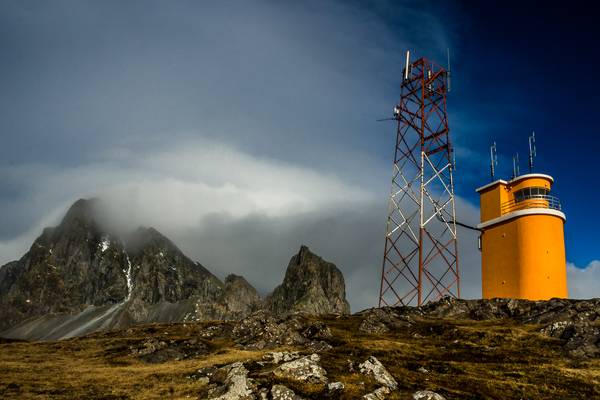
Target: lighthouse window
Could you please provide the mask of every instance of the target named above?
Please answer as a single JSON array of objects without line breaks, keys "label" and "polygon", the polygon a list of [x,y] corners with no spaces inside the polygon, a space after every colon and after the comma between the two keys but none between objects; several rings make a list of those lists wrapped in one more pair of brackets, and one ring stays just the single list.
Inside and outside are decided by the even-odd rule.
[{"label": "lighthouse window", "polygon": [[537,196],[544,196],[548,195],[550,191],[546,188],[540,187],[528,187],[530,188],[525,188],[515,192],[514,197],[515,195],[515,202],[520,202],[527,199],[539,197]]}]

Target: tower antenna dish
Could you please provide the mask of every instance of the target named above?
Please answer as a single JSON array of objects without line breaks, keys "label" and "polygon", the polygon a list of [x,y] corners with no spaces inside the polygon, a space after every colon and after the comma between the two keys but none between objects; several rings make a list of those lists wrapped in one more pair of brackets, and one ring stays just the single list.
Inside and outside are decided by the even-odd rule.
[{"label": "tower antenna dish", "polygon": [[490,167],[491,181],[495,181],[495,168],[498,164],[497,157],[497,153],[496,142],[494,141],[492,145],[490,147]]},{"label": "tower antenna dish", "polygon": [[536,152],[535,133],[533,130],[531,136],[529,136],[529,170],[531,174],[533,172],[534,162],[534,157],[538,156],[537,155]]},{"label": "tower antenna dish", "polygon": [[520,175],[519,160],[519,156],[517,152],[513,157],[513,179],[519,176]]}]

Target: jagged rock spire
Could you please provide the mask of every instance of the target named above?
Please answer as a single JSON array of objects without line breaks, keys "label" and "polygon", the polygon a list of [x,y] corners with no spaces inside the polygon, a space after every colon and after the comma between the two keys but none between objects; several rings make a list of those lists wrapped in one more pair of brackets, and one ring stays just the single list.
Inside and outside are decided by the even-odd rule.
[{"label": "jagged rock spire", "polygon": [[346,298],[344,277],[340,270],[332,263],[326,261],[309,250],[308,246],[302,245],[297,254],[291,258],[282,285],[278,286],[266,300],[267,308],[274,313],[283,313],[295,311],[304,311],[315,314],[339,313],[344,314],[350,313],[350,308]]}]

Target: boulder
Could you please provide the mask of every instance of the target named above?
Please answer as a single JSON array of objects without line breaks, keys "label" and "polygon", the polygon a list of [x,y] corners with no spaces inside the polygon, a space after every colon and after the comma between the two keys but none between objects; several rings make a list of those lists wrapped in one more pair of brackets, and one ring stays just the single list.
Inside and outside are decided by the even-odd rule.
[{"label": "boulder", "polygon": [[258,349],[271,348],[283,345],[296,345],[306,343],[308,340],[297,331],[302,328],[302,323],[298,320],[292,318],[288,319],[277,318],[266,310],[261,310],[237,322],[232,331],[232,338],[241,346],[248,349]]},{"label": "boulder", "polygon": [[385,307],[383,308],[373,308],[357,313],[364,318],[363,319],[359,327],[359,331],[369,334],[382,334],[392,330],[396,330],[409,328],[414,322],[412,319],[413,314],[418,313],[418,309],[403,307],[399,307],[395,308],[391,307]]},{"label": "boulder", "polygon": [[390,393],[390,389],[384,386],[379,388],[374,391],[363,396],[362,398],[366,400],[384,400],[386,399],[386,395]]},{"label": "boulder", "polygon": [[359,364],[359,369],[361,373],[372,377],[379,383],[383,385],[387,388],[394,390],[397,389],[398,385],[396,381],[378,359],[371,355],[365,362]]},{"label": "boulder", "polygon": [[238,322],[233,327],[231,335],[238,345],[246,349],[260,349],[273,348],[285,345],[301,345],[306,349],[315,352],[330,350],[332,346],[325,341],[317,338],[330,338],[332,334],[327,325],[321,322],[311,322],[305,315],[299,314],[276,316],[265,310],[260,310]]},{"label": "boulder", "polygon": [[225,376],[222,379],[222,385],[209,391],[208,395],[208,399],[223,400],[248,400],[255,399],[253,392],[256,388],[252,380],[247,377],[248,371],[241,362],[237,362],[218,369],[213,375],[218,382],[220,376]]},{"label": "boulder", "polygon": [[326,374],[328,373],[319,365],[320,358],[318,354],[314,353],[309,356],[306,356],[299,359],[287,362],[282,364],[274,370],[273,373],[276,377],[311,383],[327,383],[328,381]]},{"label": "boulder", "polygon": [[298,351],[290,352],[283,351],[285,352],[272,352],[268,353],[263,356],[263,364],[265,363],[278,364],[282,362],[288,362],[297,359],[301,357]]},{"label": "boulder", "polygon": [[290,389],[283,385],[272,385],[271,392],[272,400],[301,400],[301,397],[297,395]]},{"label": "boulder", "polygon": [[344,389],[345,387],[345,385],[341,382],[330,382],[327,387],[329,391],[340,391]]},{"label": "boulder", "polygon": [[414,393],[413,392],[412,399],[415,400],[447,400],[442,396],[432,391],[426,390],[423,391],[418,391]]}]

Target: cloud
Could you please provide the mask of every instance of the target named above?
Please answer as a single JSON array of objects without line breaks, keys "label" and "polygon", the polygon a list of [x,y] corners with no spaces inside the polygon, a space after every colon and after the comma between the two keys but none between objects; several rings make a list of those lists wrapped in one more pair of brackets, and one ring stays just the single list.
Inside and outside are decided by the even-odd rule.
[{"label": "cloud", "polygon": [[[179,144],[170,147],[151,150],[120,149],[116,154],[128,153],[126,164],[119,157],[73,168],[57,168],[28,165],[2,169],[2,175],[31,183],[28,193],[30,201],[16,202],[11,206],[18,213],[33,207],[53,204],[56,209],[42,219],[42,223],[56,222],[58,213],[79,197],[103,197],[111,206],[112,223],[121,223],[123,228],[144,225],[158,226],[167,232],[194,227],[207,215],[221,214],[236,218],[257,214],[274,217],[321,211],[337,204],[343,204],[347,207],[370,201],[373,194],[362,188],[345,182],[335,175],[264,157],[256,157],[230,147],[203,140]],[[2,261],[17,256],[8,251],[15,239],[3,242]]]},{"label": "cloud", "polygon": [[569,296],[572,298],[583,299],[596,298],[600,297],[600,261],[594,260],[585,267],[583,268],[578,267],[572,263],[567,263],[568,284],[569,290]]},{"label": "cloud", "polygon": [[[34,183],[32,197],[44,203],[60,205],[37,225],[16,239],[0,242],[1,263],[18,258],[27,248],[45,225],[56,223],[68,205],[78,197],[102,197],[110,210],[107,215],[115,228],[130,229],[140,225],[153,226],[171,238],[186,254],[202,263],[221,278],[230,273],[242,274],[265,295],[281,282],[290,257],[304,244],[326,259],[336,263],[345,274],[349,299],[354,310],[375,305],[377,300],[387,205],[386,190],[379,190],[377,185],[355,185],[337,175],[265,157],[257,157],[231,147],[205,140],[197,140],[151,149],[123,148],[112,151],[101,162],[74,168],[53,169],[39,177],[38,169],[27,166],[3,171]],[[479,297],[479,262],[476,237],[468,232],[459,232],[464,297]],[[458,198],[457,207],[461,220],[473,224],[478,216],[477,208]],[[369,164],[357,164],[357,168],[372,169]]]},{"label": "cloud", "polygon": [[0,65],[0,102],[6,114],[0,122],[0,132],[6,132],[0,151],[0,208],[2,212],[0,239],[9,240],[32,228],[49,210],[63,205],[52,200],[60,195],[60,186],[49,189],[42,197],[33,197],[43,192],[34,186],[67,168],[80,170],[70,179],[95,179],[86,170],[98,170],[98,187],[108,184],[101,179],[110,175],[113,162],[126,167],[130,149],[143,150],[189,142],[190,135],[242,150],[248,155],[278,159],[292,165],[309,166],[320,174],[333,173],[352,183],[387,182],[374,180],[372,172],[388,168],[394,139],[392,126],[374,121],[388,114],[397,98],[403,51],[407,48],[429,55],[446,50],[445,29],[436,16],[410,2],[367,6],[337,2],[275,3],[269,2],[167,3],[156,1],[132,4],[58,1],[51,7],[11,2],[0,4],[0,30],[12,40],[0,42],[8,63]]}]

